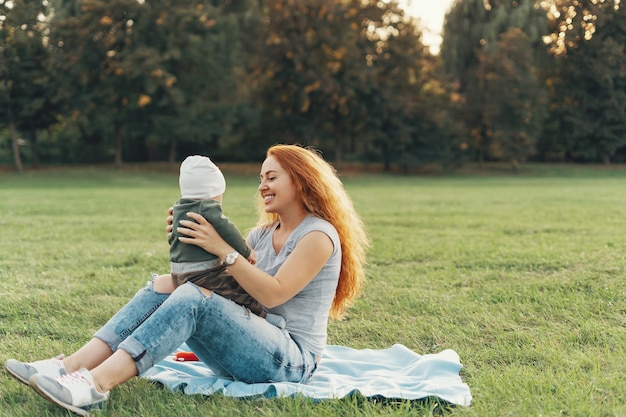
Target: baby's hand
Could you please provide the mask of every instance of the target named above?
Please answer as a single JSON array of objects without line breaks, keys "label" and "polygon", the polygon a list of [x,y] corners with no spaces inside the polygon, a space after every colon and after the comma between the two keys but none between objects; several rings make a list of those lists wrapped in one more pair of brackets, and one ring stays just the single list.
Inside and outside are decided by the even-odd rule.
[{"label": "baby's hand", "polygon": [[252,249],[251,252],[248,258],[246,259],[248,260],[250,264],[255,265],[257,260],[255,252]]}]

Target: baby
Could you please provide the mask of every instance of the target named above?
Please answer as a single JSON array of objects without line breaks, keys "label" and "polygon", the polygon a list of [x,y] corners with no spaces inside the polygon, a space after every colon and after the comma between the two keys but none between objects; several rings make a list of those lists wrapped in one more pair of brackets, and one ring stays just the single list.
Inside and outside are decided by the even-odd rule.
[{"label": "baby", "polygon": [[237,228],[223,213],[221,205],[222,197],[226,186],[224,176],[218,167],[207,157],[196,155],[185,158],[180,167],[179,184],[182,197],[173,205],[173,230],[169,238],[171,273],[175,287],[188,281],[210,290],[247,308],[256,315],[265,318],[267,314],[261,304],[247,293],[227,271],[226,267],[216,255],[207,252],[198,246],[180,242],[177,230],[181,220],[190,220],[185,213],[194,212],[206,218],[227,243],[252,263],[256,261],[254,253],[248,245]]}]

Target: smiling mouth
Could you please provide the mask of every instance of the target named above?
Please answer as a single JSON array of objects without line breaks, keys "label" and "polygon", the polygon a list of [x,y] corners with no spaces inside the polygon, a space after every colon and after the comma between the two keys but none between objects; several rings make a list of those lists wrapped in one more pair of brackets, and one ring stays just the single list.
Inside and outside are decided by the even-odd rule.
[{"label": "smiling mouth", "polygon": [[267,195],[269,196],[264,196],[263,198],[265,203],[269,202],[273,200],[275,196],[273,195]]}]

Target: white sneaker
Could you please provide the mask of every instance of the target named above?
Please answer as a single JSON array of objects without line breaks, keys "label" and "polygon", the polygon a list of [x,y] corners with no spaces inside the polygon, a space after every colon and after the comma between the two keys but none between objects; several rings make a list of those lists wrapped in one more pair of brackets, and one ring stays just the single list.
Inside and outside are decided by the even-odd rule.
[{"label": "white sneaker", "polygon": [[96,389],[92,375],[84,368],[79,371],[54,378],[54,379],[40,374],[36,374],[31,377],[28,384],[39,394],[46,399],[64,408],[82,416],[86,416],[91,408],[100,408],[109,399],[109,391],[100,394]]},{"label": "white sneaker", "polygon": [[30,377],[36,374],[40,374],[55,378],[67,373],[62,360],[64,356],[62,354],[53,358],[29,363],[24,362],[20,362],[14,359],[8,359],[5,363],[5,368],[9,374],[25,384],[29,384]]}]

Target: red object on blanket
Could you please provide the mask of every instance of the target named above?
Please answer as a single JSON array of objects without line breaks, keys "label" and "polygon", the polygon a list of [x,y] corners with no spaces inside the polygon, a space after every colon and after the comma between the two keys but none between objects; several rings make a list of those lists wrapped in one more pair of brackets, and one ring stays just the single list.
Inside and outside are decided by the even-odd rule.
[{"label": "red object on blanket", "polygon": [[182,351],[180,352],[176,352],[174,356],[177,361],[199,361],[199,358],[192,352],[186,352]]}]

